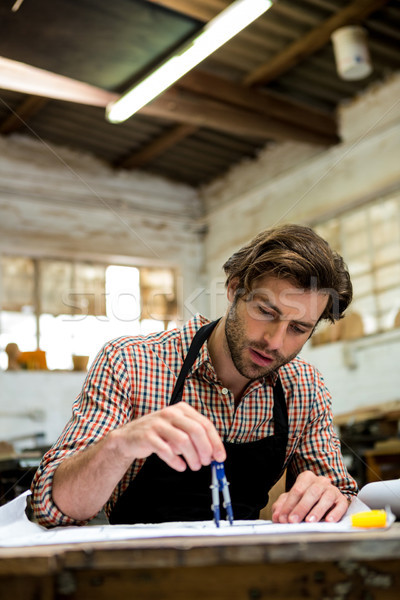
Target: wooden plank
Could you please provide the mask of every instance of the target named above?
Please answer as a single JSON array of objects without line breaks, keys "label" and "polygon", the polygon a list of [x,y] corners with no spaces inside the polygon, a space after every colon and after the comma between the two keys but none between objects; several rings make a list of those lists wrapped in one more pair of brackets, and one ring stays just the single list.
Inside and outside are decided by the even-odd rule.
[{"label": "wooden plank", "polygon": [[177,144],[181,140],[197,131],[197,127],[193,125],[182,124],[173,127],[165,133],[146,145],[140,150],[128,156],[115,165],[124,168],[132,168],[139,167],[146,164],[165,152],[172,146]]},{"label": "wooden plank", "polygon": [[295,66],[300,62],[321,48],[330,41],[330,37],[333,32],[340,27],[357,22],[361,21],[373,12],[387,4],[388,0],[356,0],[337,12],[321,24],[314,28],[307,34],[261,65],[246,76],[243,82],[247,85],[253,85],[257,83],[261,83],[265,84],[275,79]]},{"label": "wooden plank", "polygon": [[117,568],[132,569],[147,568],[153,566],[167,567],[174,566],[208,566],[224,564],[279,563],[283,561],[292,562],[316,562],[348,560],[381,560],[400,559],[400,523],[394,523],[390,529],[384,530],[351,531],[338,533],[266,534],[231,536],[224,538],[212,536],[120,540],[107,542],[90,542],[77,544],[15,548],[0,548],[0,576],[15,575],[21,572],[37,576],[48,573],[54,573],[64,569],[68,570],[91,568],[95,570],[101,570]]},{"label": "wooden plank", "polygon": [[55,597],[55,585],[52,577],[34,577],[28,576],[24,573],[12,577],[0,578],[0,599],[5,600],[11,599],[14,600],[53,600]]},{"label": "wooden plank", "polygon": [[[182,78],[176,85],[201,95],[208,96],[212,98],[258,112],[277,119],[300,126],[305,136],[308,129],[319,133],[322,137],[331,138],[332,143],[337,141],[337,127],[335,117],[283,97],[278,99],[274,94],[268,92],[262,93],[200,70],[194,70]],[[307,127],[303,126],[306,122]]]},{"label": "wooden plank", "polygon": [[14,576],[0,577],[0,597],[20,600],[72,598],[76,600],[108,600],[112,598],[139,598],[143,600],[153,600],[157,598],[180,600],[201,600],[205,597],[209,600],[254,600],[264,598],[300,600],[306,598],[314,600],[348,598],[378,598],[388,600],[397,600],[400,581],[399,561],[395,559],[378,560],[347,558],[336,561],[328,559],[323,562],[309,561],[304,547],[297,561],[287,561],[282,554],[282,560],[275,564],[269,563],[267,554],[262,562],[251,558],[251,548],[245,565],[240,559],[235,563],[186,567],[180,564],[170,567],[160,567],[154,564],[146,568],[138,567],[133,563],[99,570],[91,562],[91,553],[86,555],[86,564],[83,568],[63,567],[56,576],[31,577],[22,571]]},{"label": "wooden plank", "polygon": [[234,135],[248,137],[256,139],[276,139],[281,140],[294,139],[293,125],[286,123],[230,105],[206,98],[201,98],[175,88],[165,92],[156,99],[141,109],[141,114],[168,119],[178,122],[219,130]]},{"label": "wooden plank", "polygon": [[8,134],[24,127],[29,118],[37,113],[48,103],[49,99],[38,96],[28,96],[0,125],[0,133],[4,134]]},{"label": "wooden plank", "polygon": [[217,537],[163,538],[16,548],[0,548],[0,597],[16,600],[60,600],[67,597],[76,600],[108,600],[112,598],[138,598],[148,600],[161,598],[174,600],[201,599],[206,596],[208,600],[238,600],[268,598],[278,600],[356,598],[381,598],[387,600],[397,599],[400,582],[400,524],[395,523],[389,530],[378,530],[324,534],[246,535],[222,539]]},{"label": "wooden plank", "polygon": [[347,425],[367,420],[376,419],[380,420],[389,418],[395,419],[399,417],[400,409],[400,399],[392,401],[363,406],[357,408],[351,411],[335,415],[334,420],[335,425]]},{"label": "wooden plank", "polygon": [[73,572],[74,600],[104,600],[112,598],[140,598],[140,600],[153,600],[157,598],[180,600],[236,600],[270,598],[276,600],[325,599],[344,598],[384,598],[388,600],[397,600],[400,581],[399,563],[393,560],[384,562],[352,562],[302,563],[231,565],[222,565],[211,567],[193,567],[134,569],[95,572],[91,569]]},{"label": "wooden plank", "polygon": [[[292,101],[284,99],[278,99],[271,94],[258,93],[239,84],[233,83],[216,76],[200,71],[194,70],[181,79],[174,87],[175,92],[180,89],[187,90],[198,95],[199,104],[204,101],[207,97],[249,111],[258,113],[273,121],[273,128],[269,128],[269,137],[279,140],[295,140],[311,144],[330,145],[338,142],[337,127],[334,117]],[[132,168],[145,165],[172,146],[196,131],[197,127],[191,124],[177,126],[153,141],[139,151],[130,155],[118,165],[124,168]],[[222,129],[219,115],[214,123],[214,129]],[[164,112],[158,115],[156,110],[157,104],[153,102],[153,116],[165,116]],[[175,114],[170,114],[167,118],[176,119]],[[140,111],[146,113],[146,107]],[[210,121],[205,125],[211,127]]]},{"label": "wooden plank", "polygon": [[18,576],[21,572],[26,576],[37,577],[57,572],[59,569],[58,554],[61,550],[44,546],[42,547],[10,548],[0,548],[0,578],[11,576]]},{"label": "wooden plank", "polygon": [[108,103],[117,99],[119,95],[97,87],[63,76],[54,73],[2,57],[0,57],[0,89],[7,89],[32,95],[89,105],[93,106],[106,107]]}]

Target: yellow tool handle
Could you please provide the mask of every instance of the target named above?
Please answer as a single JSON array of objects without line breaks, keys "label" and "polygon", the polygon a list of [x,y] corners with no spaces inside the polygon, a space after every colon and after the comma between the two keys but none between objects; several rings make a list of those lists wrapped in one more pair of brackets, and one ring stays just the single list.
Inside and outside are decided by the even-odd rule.
[{"label": "yellow tool handle", "polygon": [[369,511],[361,512],[351,515],[351,523],[353,527],[368,528],[381,528],[386,527],[387,519],[386,510],[373,510]]}]

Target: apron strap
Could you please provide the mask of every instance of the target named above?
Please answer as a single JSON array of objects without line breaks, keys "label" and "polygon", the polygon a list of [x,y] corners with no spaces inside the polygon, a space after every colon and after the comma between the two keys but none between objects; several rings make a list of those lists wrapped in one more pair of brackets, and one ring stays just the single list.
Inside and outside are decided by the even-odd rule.
[{"label": "apron strap", "polygon": [[288,420],[288,415],[286,402],[285,395],[281,381],[279,375],[274,386],[273,392],[274,398],[274,406],[273,411],[275,427],[275,432],[285,431],[287,436]]},{"label": "apron strap", "polygon": [[194,363],[199,353],[199,352],[205,341],[211,334],[220,319],[217,320],[203,326],[197,331],[191,343],[190,347],[186,356],[177,380],[170,400],[170,405],[178,403],[182,398],[183,389],[186,377],[190,369]]}]

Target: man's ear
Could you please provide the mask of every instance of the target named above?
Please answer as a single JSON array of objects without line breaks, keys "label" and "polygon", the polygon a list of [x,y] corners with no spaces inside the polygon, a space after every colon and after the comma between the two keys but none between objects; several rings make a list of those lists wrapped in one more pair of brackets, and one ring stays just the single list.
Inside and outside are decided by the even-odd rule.
[{"label": "man's ear", "polygon": [[237,277],[233,277],[229,282],[227,286],[227,297],[229,302],[233,302],[235,295],[239,285],[239,278]]}]

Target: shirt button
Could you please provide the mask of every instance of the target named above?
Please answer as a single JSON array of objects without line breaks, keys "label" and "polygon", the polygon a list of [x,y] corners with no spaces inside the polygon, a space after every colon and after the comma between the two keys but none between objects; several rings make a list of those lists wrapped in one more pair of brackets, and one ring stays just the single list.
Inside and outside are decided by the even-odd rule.
[{"label": "shirt button", "polygon": [[229,392],[229,391],[225,386],[221,391],[223,395],[227,395]]}]

